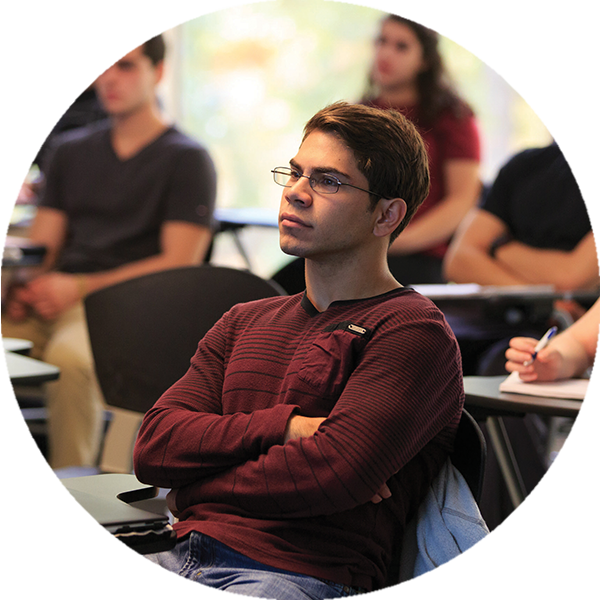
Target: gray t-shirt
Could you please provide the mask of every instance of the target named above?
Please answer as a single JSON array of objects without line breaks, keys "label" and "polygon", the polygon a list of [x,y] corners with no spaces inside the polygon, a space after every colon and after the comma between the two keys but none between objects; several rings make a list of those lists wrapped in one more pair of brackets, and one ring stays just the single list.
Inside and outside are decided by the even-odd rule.
[{"label": "gray t-shirt", "polygon": [[185,221],[211,227],[216,194],[216,175],[214,165],[206,149],[172,126],[131,158],[124,160],[118,158],[111,145],[109,123],[102,123],[78,129],[65,135],[52,156],[40,205],[64,211],[68,218],[67,238],[57,265],[58,270],[74,273],[96,272],[110,269],[160,253],[160,231],[165,221]]}]

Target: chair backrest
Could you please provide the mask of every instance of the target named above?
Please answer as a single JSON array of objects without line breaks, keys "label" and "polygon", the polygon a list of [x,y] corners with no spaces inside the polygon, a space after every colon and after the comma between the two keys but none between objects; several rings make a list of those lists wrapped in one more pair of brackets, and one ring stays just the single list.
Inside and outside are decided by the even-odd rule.
[{"label": "chair backrest", "polygon": [[86,315],[98,379],[107,405],[145,413],[165,390],[184,374],[200,340],[222,315],[235,304],[281,294],[274,284],[248,272],[229,268],[203,265],[157,272],[111,286],[88,296],[85,301]]},{"label": "chair backrest", "polygon": [[[482,432],[474,418],[463,408],[454,443],[454,452],[449,456],[452,463],[460,472],[465,479],[477,504],[480,501],[483,484],[483,474],[485,466],[485,455],[486,451],[485,440]],[[400,574],[400,559],[402,544],[396,543],[393,549],[392,558],[386,580],[382,588],[371,594],[372,600],[388,600],[398,597],[398,578]]]},{"label": "chair backrest", "polygon": [[[117,284],[90,294],[85,301],[86,315],[97,378],[107,404],[115,410],[119,424],[111,422],[104,444],[100,468],[105,471],[129,472],[132,442],[124,441],[135,435],[142,415],[151,407],[164,391],[185,374],[200,340],[222,315],[235,304],[283,294],[280,287],[251,273],[231,268],[202,265],[157,272]],[[115,450],[112,439],[121,440],[121,447]],[[119,433],[111,436],[119,427]]]},{"label": "chair backrest", "polygon": [[464,409],[463,410],[456,436],[454,451],[451,456],[451,460],[453,464],[461,473],[466,481],[477,503],[480,502],[483,485],[486,457],[486,443],[482,432],[474,418]]}]

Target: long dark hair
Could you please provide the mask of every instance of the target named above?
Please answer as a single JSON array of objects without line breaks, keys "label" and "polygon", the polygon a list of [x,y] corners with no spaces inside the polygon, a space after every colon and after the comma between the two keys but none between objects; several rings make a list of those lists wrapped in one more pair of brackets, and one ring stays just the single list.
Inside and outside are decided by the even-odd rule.
[{"label": "long dark hair", "polygon": [[[416,34],[423,51],[423,57],[427,68],[417,75],[417,91],[419,99],[418,114],[418,119],[421,125],[431,124],[443,110],[451,110],[459,117],[470,115],[472,111],[466,102],[459,96],[451,82],[445,68],[438,46],[439,36],[436,32],[418,23],[397,15],[390,14],[383,19],[382,23],[389,20],[407,26]],[[372,75],[369,73],[368,86],[361,102],[368,103],[376,99],[377,91],[372,79]]]}]

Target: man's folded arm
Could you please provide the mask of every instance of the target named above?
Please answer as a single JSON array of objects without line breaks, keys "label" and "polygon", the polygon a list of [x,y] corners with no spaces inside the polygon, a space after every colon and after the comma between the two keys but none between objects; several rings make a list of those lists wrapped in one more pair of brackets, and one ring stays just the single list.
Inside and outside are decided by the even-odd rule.
[{"label": "man's folded arm", "polygon": [[280,405],[247,413],[240,412],[222,415],[221,399],[223,380],[223,354],[225,350],[223,319],[210,331],[200,343],[186,375],[166,391],[144,418],[134,447],[134,468],[137,476],[142,482],[161,487],[181,487],[256,457],[274,444],[282,444],[289,418],[296,406]]},{"label": "man's folded arm", "polygon": [[381,365],[381,350],[373,353],[366,352],[331,413],[313,436],[273,445],[265,453],[178,490],[176,500],[178,512],[183,513],[186,508],[206,502],[230,504],[259,518],[297,518],[337,513],[369,502],[382,486],[445,428],[459,419],[463,399],[462,382],[453,344],[442,339],[446,334],[441,332],[439,327],[417,323],[410,328],[418,328],[429,340],[428,344],[407,349],[398,336],[382,336],[377,343],[381,344],[390,360],[385,366]]},{"label": "man's folded arm", "polygon": [[484,209],[476,208],[471,211],[461,224],[444,258],[443,266],[446,279],[457,283],[468,283],[475,282],[481,285],[522,285],[528,282],[523,279],[506,264],[499,262],[493,254],[492,249],[497,242],[506,238],[510,232],[507,224],[494,214]]}]

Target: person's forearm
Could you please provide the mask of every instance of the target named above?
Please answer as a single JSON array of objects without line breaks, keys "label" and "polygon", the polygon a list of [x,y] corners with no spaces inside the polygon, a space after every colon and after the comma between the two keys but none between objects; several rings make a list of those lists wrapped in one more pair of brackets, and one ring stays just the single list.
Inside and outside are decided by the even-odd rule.
[{"label": "person's forearm", "polygon": [[581,376],[594,363],[598,338],[600,318],[600,301],[596,301],[592,307],[579,319],[571,326],[562,332],[551,341],[547,348],[540,352],[541,356],[557,351],[560,357],[557,367],[555,378],[561,379]]},{"label": "person's forearm", "polygon": [[81,275],[83,286],[88,294],[89,293],[117,283],[158,271],[197,264],[200,264],[206,255],[212,236],[208,228],[184,222],[165,222],[162,228],[160,238],[160,246],[161,250],[158,254],[136,261],[125,264],[112,270]]},{"label": "person's forearm", "polygon": [[178,488],[195,483],[235,466],[257,458],[275,444],[283,444],[286,423],[295,406],[282,405],[249,413],[222,415],[164,406],[160,404],[151,410],[145,419],[134,448],[134,466],[137,477],[142,482],[166,488]]},{"label": "person's forearm", "polygon": [[423,251],[448,241],[453,235],[461,221],[472,206],[472,201],[467,202],[461,197],[446,197],[436,206],[419,218],[411,222],[408,226],[398,237],[390,247],[390,254],[409,254]]},{"label": "person's forearm", "polygon": [[95,273],[81,274],[86,293],[90,293],[121,282],[155,272],[168,269],[195,264],[189,259],[182,259],[176,260],[171,257],[159,254],[142,260],[133,262],[112,270]]},{"label": "person's forearm", "polygon": [[580,257],[574,252],[533,248],[522,243],[513,241],[498,248],[496,255],[500,264],[531,284],[553,284],[559,289],[564,290],[577,289],[591,284],[598,278],[597,265],[590,267],[584,256]]},{"label": "person's forearm", "polygon": [[448,254],[444,261],[444,273],[447,280],[456,283],[476,283],[482,285],[522,285],[528,282],[520,277],[505,265],[496,260],[481,249],[473,247],[464,247]]},{"label": "person's forearm", "polygon": [[581,343],[573,336],[571,331],[568,329],[556,337],[551,346],[560,353],[562,359],[559,365],[556,379],[564,379],[581,376],[592,364],[593,360],[586,352]]},{"label": "person's forearm", "polygon": [[134,466],[138,478],[145,483],[162,487],[180,487],[245,461],[254,459],[274,444],[283,444],[289,417],[296,407],[292,405],[281,405],[252,412],[238,412],[223,416],[221,400],[223,381],[223,355],[226,349],[226,315],[206,335],[200,344],[187,373],[167,391],[145,415],[134,449]]}]

